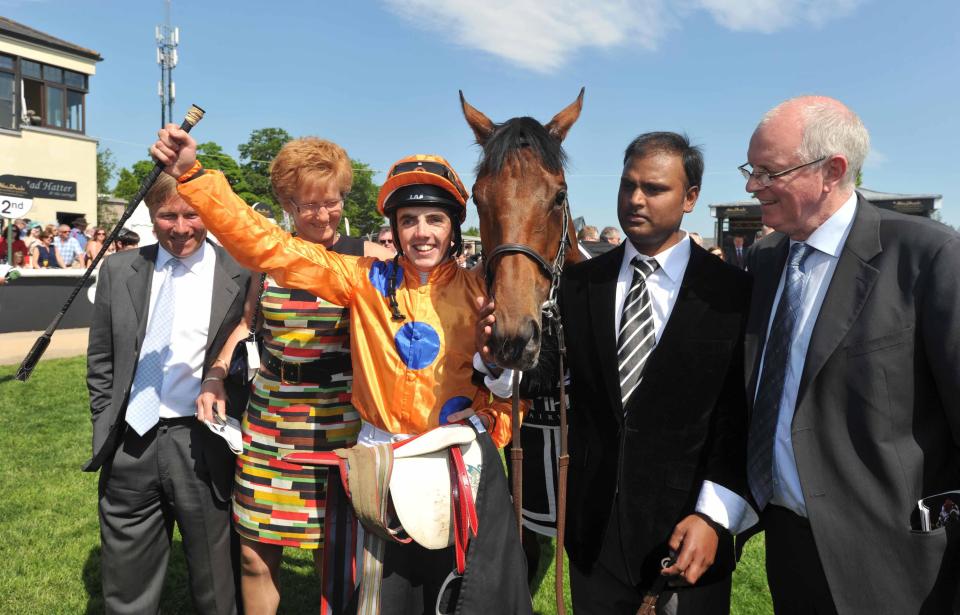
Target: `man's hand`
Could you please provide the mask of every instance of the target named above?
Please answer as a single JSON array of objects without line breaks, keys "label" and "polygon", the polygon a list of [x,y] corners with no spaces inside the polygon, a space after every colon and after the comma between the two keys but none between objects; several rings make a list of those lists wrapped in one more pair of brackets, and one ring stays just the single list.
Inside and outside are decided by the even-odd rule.
[{"label": "man's hand", "polygon": [[196,402],[198,420],[205,422],[214,422],[214,412],[215,410],[222,420],[226,420],[226,395],[223,380],[209,379],[202,384],[201,393]]},{"label": "man's hand", "polygon": [[150,149],[151,156],[164,166],[164,171],[173,177],[178,178],[191,169],[196,161],[196,141],[185,131],[174,124],[169,124],[158,132],[158,139]]},{"label": "man's hand", "polygon": [[688,516],[677,524],[669,540],[669,547],[678,553],[676,563],[661,572],[665,575],[679,575],[686,583],[695,584],[713,563],[716,555],[719,538],[715,529],[701,517],[695,514]]},{"label": "man's hand", "polygon": [[490,349],[487,345],[495,320],[494,312],[495,306],[494,300],[488,300],[484,297],[476,297],[476,303],[479,311],[475,334],[475,339],[476,349],[485,364],[496,364]]}]

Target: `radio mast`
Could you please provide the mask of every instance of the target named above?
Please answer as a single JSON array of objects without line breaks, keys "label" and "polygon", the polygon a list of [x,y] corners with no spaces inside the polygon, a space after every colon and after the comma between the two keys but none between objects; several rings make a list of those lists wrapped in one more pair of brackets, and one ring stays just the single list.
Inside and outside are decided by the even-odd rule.
[{"label": "radio mast", "polygon": [[161,127],[174,121],[173,106],[175,99],[175,84],[173,80],[173,70],[178,62],[177,48],[179,41],[179,28],[171,26],[170,12],[171,0],[165,0],[165,23],[155,27],[155,37],[157,45],[157,61],[161,69],[161,79],[158,83],[158,92],[161,102]]}]

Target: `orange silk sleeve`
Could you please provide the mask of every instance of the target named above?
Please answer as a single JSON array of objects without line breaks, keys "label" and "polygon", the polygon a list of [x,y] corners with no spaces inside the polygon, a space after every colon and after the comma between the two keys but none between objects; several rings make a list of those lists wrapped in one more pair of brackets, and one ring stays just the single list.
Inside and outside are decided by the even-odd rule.
[{"label": "orange silk sleeve", "polygon": [[[489,431],[494,444],[499,448],[503,448],[512,439],[512,406],[511,401],[495,397],[486,388],[478,388],[474,398],[472,406],[475,413],[489,418],[491,425]],[[519,409],[521,422],[529,407],[529,401],[521,400]]]},{"label": "orange silk sleeve", "polygon": [[362,278],[362,259],[327,251],[323,246],[294,237],[255,211],[234,193],[221,172],[208,170],[203,175],[178,186],[180,197],[198,212],[205,225],[240,264],[249,269],[268,273],[280,286],[304,289],[332,303],[343,306],[349,306],[356,287]]}]

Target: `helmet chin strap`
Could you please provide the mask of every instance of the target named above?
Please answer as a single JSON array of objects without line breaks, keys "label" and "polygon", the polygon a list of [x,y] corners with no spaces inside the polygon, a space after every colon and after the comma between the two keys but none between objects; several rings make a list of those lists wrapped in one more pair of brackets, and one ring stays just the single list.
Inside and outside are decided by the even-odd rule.
[{"label": "helmet chin strap", "polygon": [[[396,297],[396,291],[398,284],[398,277],[400,268],[399,261],[403,254],[402,244],[398,230],[396,210],[392,210],[389,217],[390,226],[393,234],[396,254],[393,260],[393,267],[388,280],[387,298],[391,311],[391,319],[395,322],[401,322],[407,319],[400,310]],[[462,254],[463,246],[461,227],[458,216],[454,216],[448,210],[447,215],[451,221],[452,231],[452,244],[448,251],[446,258],[453,258]]]}]

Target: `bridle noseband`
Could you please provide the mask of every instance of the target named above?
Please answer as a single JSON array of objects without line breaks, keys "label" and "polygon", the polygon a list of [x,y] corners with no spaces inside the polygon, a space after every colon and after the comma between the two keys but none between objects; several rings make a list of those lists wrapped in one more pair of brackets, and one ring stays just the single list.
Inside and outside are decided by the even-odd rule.
[{"label": "bridle noseband", "polygon": [[495,262],[498,257],[509,254],[521,254],[530,258],[535,262],[550,281],[550,286],[547,298],[541,306],[541,313],[544,319],[550,324],[559,324],[559,311],[557,303],[557,295],[567,251],[571,246],[568,229],[569,221],[569,205],[568,200],[565,196],[563,204],[562,232],[557,253],[552,264],[532,248],[524,244],[516,243],[504,243],[493,249],[489,255],[485,255],[485,276],[488,291],[493,299],[493,283],[496,275]]}]

